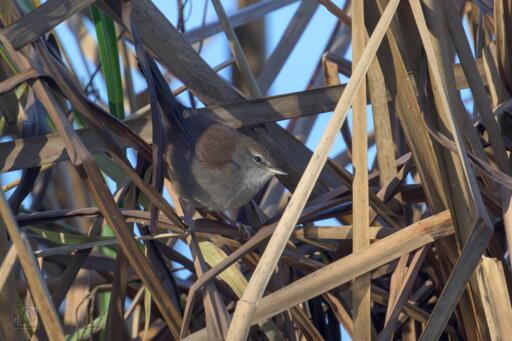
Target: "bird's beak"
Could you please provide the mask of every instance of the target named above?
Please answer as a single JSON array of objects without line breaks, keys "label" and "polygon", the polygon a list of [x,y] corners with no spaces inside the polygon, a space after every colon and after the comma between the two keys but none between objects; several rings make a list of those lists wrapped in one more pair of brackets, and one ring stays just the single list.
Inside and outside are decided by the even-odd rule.
[{"label": "bird's beak", "polygon": [[272,167],[267,168],[274,174],[277,175],[288,175],[287,173],[283,171],[278,168]]}]

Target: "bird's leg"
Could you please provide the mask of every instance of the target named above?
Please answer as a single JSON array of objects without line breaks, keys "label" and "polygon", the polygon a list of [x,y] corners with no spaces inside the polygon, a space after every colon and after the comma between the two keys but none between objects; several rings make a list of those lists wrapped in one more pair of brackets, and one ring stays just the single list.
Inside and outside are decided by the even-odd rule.
[{"label": "bird's leg", "polygon": [[183,200],[180,200],[184,215],[184,219],[187,226],[187,229],[186,234],[189,235],[195,232],[196,232],[196,227],[195,222],[193,218],[193,216],[195,212],[195,208],[192,206],[187,202]]}]

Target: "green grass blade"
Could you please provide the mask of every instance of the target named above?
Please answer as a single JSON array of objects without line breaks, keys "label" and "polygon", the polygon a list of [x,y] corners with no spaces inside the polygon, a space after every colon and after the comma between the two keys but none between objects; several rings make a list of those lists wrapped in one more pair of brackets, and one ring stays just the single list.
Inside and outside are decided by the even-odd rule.
[{"label": "green grass blade", "polygon": [[[106,84],[109,108],[112,115],[120,119],[124,119],[123,96],[123,91],[117,42],[113,20],[95,6],[91,6],[92,15],[95,25],[101,66],[101,70],[105,79]],[[108,312],[111,293],[103,293],[99,295],[99,308],[100,314]],[[115,257],[116,252],[107,248],[101,248],[101,252],[108,256]],[[102,236],[113,236],[112,230],[106,226],[102,231]],[[104,330],[100,330],[100,340],[106,340],[106,334]]]},{"label": "green grass blade", "polygon": [[105,79],[106,84],[110,113],[120,119],[124,119],[123,96],[123,91],[120,66],[116,35],[113,20],[95,6],[91,6],[92,15],[95,25],[101,65],[101,69]]},{"label": "green grass blade", "polygon": [[90,339],[93,335],[99,331],[104,330],[107,319],[107,314],[104,314],[94,319],[91,323],[90,323],[71,334],[66,337],[66,341],[73,341],[86,340]]}]

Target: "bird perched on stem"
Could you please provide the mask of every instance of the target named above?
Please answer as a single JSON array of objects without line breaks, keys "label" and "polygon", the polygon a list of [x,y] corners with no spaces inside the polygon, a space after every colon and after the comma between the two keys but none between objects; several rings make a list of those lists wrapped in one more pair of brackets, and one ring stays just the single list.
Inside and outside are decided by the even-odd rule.
[{"label": "bird perched on stem", "polygon": [[166,155],[173,172],[173,184],[176,191],[196,208],[204,208],[214,211],[219,211],[244,206],[254,196],[274,174],[286,174],[278,168],[274,159],[270,154],[268,150],[251,138],[230,127],[204,116],[190,116],[183,119],[183,124],[189,129],[192,137],[191,141],[187,141],[181,134],[172,133]]},{"label": "bird perched on stem", "polygon": [[[275,160],[267,149],[252,138],[241,133],[237,130],[205,115],[185,115],[186,108],[168,91],[170,95],[159,99],[161,103],[165,102],[167,117],[170,124],[166,157],[171,169],[171,179],[174,188],[180,195],[184,199],[195,208],[203,208],[213,211],[221,211],[243,206],[254,196],[274,174],[287,174],[278,168]],[[152,69],[156,82],[157,94],[161,95],[166,92],[167,85],[159,73],[155,71],[156,65],[152,64]]]}]

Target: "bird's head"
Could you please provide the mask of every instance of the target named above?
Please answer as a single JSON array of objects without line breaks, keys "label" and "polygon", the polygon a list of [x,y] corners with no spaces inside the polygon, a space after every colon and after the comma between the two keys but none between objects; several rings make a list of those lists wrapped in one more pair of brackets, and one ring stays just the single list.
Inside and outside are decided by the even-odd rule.
[{"label": "bird's head", "polygon": [[267,149],[252,139],[250,138],[244,138],[235,148],[233,156],[233,161],[241,168],[245,175],[246,180],[255,183],[263,183],[269,180],[274,175],[285,175],[287,174],[278,167],[275,160]]}]

